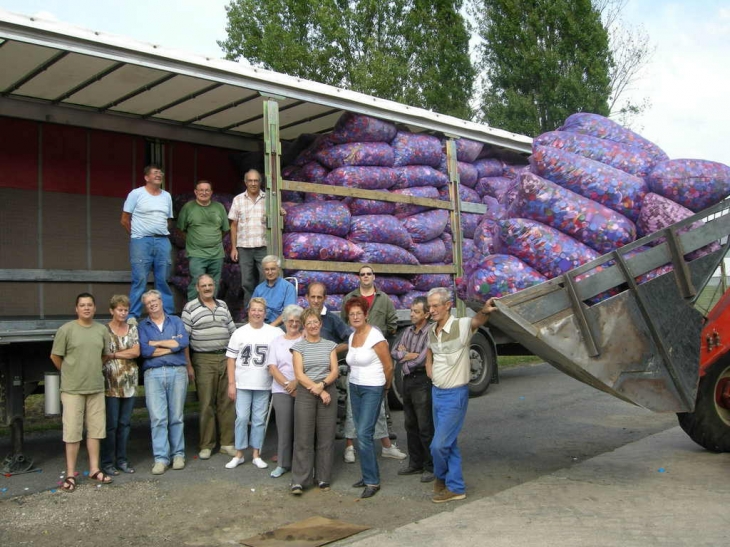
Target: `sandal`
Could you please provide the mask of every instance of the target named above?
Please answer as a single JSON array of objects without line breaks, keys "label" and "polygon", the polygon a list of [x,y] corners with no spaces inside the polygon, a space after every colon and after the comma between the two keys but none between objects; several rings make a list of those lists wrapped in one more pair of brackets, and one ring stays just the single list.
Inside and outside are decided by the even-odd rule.
[{"label": "sandal", "polygon": [[76,488],[76,481],[75,477],[66,477],[60,487],[62,491],[70,493],[74,492]]},{"label": "sandal", "polygon": [[97,472],[89,475],[89,479],[93,481],[97,482],[101,484],[109,484],[113,482],[112,478],[110,477],[101,470],[98,470]]},{"label": "sandal", "polygon": [[115,467],[111,466],[105,466],[107,467],[102,467],[102,471],[107,475],[112,476],[117,476],[121,473]]},{"label": "sandal", "polygon": [[126,473],[130,474],[135,473],[135,469],[127,462],[122,462],[117,464],[117,468],[123,472]]}]

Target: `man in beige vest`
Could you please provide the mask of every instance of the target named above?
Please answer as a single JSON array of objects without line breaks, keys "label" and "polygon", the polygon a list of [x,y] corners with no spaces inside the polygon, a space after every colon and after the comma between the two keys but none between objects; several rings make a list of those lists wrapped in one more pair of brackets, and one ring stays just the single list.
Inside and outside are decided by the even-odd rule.
[{"label": "man in beige vest", "polygon": [[451,292],[444,288],[434,288],[428,292],[427,297],[430,315],[434,323],[428,335],[428,349],[426,359],[426,370],[433,383],[432,391],[433,411],[435,431],[431,446],[435,478],[433,502],[438,503],[465,499],[466,495],[461,465],[461,456],[457,441],[458,435],[463,425],[468,405],[470,370],[469,348],[472,335],[480,327],[487,323],[490,314],[497,309],[491,298],[474,317],[456,318],[451,316],[452,298]]}]

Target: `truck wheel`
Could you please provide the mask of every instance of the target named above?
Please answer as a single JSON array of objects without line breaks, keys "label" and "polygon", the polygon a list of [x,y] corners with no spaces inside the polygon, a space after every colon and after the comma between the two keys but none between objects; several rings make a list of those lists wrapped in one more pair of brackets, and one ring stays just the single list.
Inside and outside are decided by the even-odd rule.
[{"label": "truck wheel", "polygon": [[469,397],[475,397],[479,396],[487,391],[494,373],[496,365],[496,353],[484,334],[480,332],[476,332],[471,339],[470,348],[471,376],[469,384]]},{"label": "truck wheel", "polygon": [[398,363],[394,363],[394,375],[390,391],[388,393],[388,402],[390,410],[403,410],[403,399],[402,395],[403,391],[402,364]]},{"label": "truck wheel", "polygon": [[683,430],[698,444],[708,450],[715,452],[730,452],[730,359],[724,359],[713,364],[700,380],[695,410],[693,413],[677,413],[678,421]]}]

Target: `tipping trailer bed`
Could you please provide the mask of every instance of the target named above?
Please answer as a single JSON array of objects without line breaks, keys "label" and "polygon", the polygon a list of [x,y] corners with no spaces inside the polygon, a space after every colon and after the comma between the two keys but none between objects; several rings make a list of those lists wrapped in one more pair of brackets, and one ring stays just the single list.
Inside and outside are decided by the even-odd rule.
[{"label": "tipping trailer bed", "polygon": [[[601,257],[552,280],[496,300],[499,311],[490,318],[490,329],[497,329],[571,377],[617,397],[654,411],[667,412],[693,412],[695,404],[699,375],[701,332],[705,316],[692,306],[725,257],[730,231],[730,201],[725,201],[680,222]],[[719,249],[688,262],[687,254],[714,242],[719,242]],[[644,282],[639,277],[669,263],[671,271]]]}]

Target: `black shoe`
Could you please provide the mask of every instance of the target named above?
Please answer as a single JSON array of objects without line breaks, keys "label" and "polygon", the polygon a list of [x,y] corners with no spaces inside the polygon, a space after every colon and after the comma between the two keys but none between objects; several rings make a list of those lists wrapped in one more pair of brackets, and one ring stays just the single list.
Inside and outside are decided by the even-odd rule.
[{"label": "black shoe", "polygon": [[352,485],[353,488],[361,488],[365,486],[365,484],[363,479],[360,480]]},{"label": "black shoe", "polygon": [[393,432],[390,432],[389,435],[389,439],[393,441],[396,440],[397,440],[397,434]]},{"label": "black shoe", "polygon": [[366,499],[364,498],[369,498],[373,496],[380,490],[380,486],[378,485],[367,485],[361,494],[361,498]]},{"label": "black shoe", "polygon": [[323,481],[319,481],[318,485],[320,490],[323,491],[329,491],[331,488],[330,483]]},{"label": "black shoe", "polygon": [[422,474],[424,470],[422,469],[424,468],[417,468],[409,466],[408,467],[398,470],[397,473],[399,475],[409,475]]},{"label": "black shoe", "polygon": [[435,476],[433,472],[428,471],[424,471],[420,479],[420,482],[425,483],[432,482],[435,480]]}]

